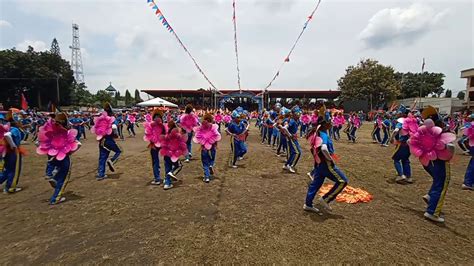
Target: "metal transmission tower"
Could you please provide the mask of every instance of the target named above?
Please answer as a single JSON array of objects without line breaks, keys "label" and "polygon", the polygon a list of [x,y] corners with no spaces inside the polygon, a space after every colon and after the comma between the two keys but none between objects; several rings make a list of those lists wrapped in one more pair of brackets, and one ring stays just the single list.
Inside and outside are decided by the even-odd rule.
[{"label": "metal transmission tower", "polygon": [[61,57],[59,45],[55,37],[52,42],[50,52],[55,55],[59,55],[57,56]]},{"label": "metal transmission tower", "polygon": [[80,46],[79,33],[79,26],[76,24],[72,24],[72,46],[70,46],[71,51],[72,49],[71,65],[72,69],[74,72],[74,76],[77,83],[79,84],[84,82],[82,59]]}]

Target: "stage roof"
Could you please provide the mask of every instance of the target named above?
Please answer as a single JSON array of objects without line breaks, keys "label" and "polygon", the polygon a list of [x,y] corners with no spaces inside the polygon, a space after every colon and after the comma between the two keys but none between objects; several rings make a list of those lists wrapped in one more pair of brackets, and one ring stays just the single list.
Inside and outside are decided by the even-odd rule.
[{"label": "stage roof", "polygon": [[[306,89],[271,89],[267,91],[269,92],[271,98],[319,98],[332,99],[336,98],[340,95],[340,91],[336,90],[328,90]],[[141,91],[155,97],[198,97],[204,95],[208,96],[212,93],[208,90],[188,89],[146,89]],[[254,89],[246,90],[245,89],[241,92],[250,92],[256,95],[262,93],[262,90],[258,90]],[[228,94],[238,92],[237,90],[224,89],[219,91],[223,94]]]}]

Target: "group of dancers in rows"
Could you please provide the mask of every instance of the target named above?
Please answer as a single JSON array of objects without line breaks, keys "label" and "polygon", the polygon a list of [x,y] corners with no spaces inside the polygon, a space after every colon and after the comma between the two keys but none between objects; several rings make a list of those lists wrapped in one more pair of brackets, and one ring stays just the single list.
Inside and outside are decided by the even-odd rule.
[{"label": "group of dancers in rows", "polygon": [[[284,170],[295,173],[302,151],[299,139],[304,136],[308,141],[314,160],[313,168],[309,175],[312,181],[308,188],[304,210],[321,213],[314,205],[313,201],[327,177],[336,184],[325,194],[319,198],[319,203],[327,212],[332,210],[330,205],[348,184],[348,178],[338,166],[333,141],[341,139],[339,132],[346,123],[346,118],[341,110],[332,112],[324,107],[309,114],[304,112],[297,106],[288,109],[278,104],[269,111],[264,111],[259,114],[250,114],[240,107],[231,112],[201,113],[201,119],[194,111],[192,106],[187,105],[183,113],[169,112],[164,113],[158,109],[144,115],[144,140],[148,143],[153,171],[152,185],[162,185],[165,190],[172,189],[184,164],[179,158],[184,157],[184,162],[188,162],[192,155],[192,142],[200,145],[204,182],[210,182],[215,171],[216,145],[221,139],[221,125],[225,125],[225,133],[230,136],[231,156],[229,156],[229,167],[237,168],[237,162],[243,158],[247,151],[247,138],[249,130],[249,118],[256,118],[262,138],[262,143],[274,147],[278,156],[286,153],[287,158],[283,166]],[[427,219],[437,222],[444,222],[441,212],[450,178],[450,161],[454,154],[454,143],[456,136],[447,122],[430,106],[418,113],[402,106],[395,112],[396,122],[393,130],[385,129],[386,121],[382,121],[382,132],[396,147],[392,157],[397,175],[396,182],[401,183],[413,183],[409,158],[411,154],[418,158],[426,171],[433,179],[433,184],[428,193],[423,198],[427,204],[425,215]],[[57,204],[65,201],[64,191],[69,181],[71,170],[71,155],[82,146],[77,137],[79,131],[65,112],[50,113],[50,117],[38,130],[37,153],[47,155],[46,176],[54,191],[49,204]],[[2,122],[0,128],[0,155],[3,166],[0,176],[0,183],[5,183],[4,193],[12,193],[21,191],[18,182],[22,165],[22,141],[21,118],[9,112]],[[99,157],[97,181],[107,179],[106,171],[114,172],[122,151],[116,140],[119,136],[119,114],[115,114],[110,105],[106,104],[102,113],[94,118],[91,132],[95,134],[99,147]],[[464,134],[461,139],[463,147],[468,149],[470,156],[474,156],[474,115],[467,118],[462,128]],[[347,118],[346,133],[350,142],[355,142],[357,129],[361,126],[361,118],[352,112]],[[474,161],[472,157],[466,172],[463,189],[472,190],[474,178]],[[161,173],[160,156],[164,162],[165,174],[163,179]],[[380,119],[376,118],[376,124],[378,129]],[[373,132],[374,139],[378,140],[377,133]],[[386,146],[382,139],[381,145]],[[114,155],[109,158],[111,151]]]},{"label": "group of dancers in rows", "polygon": [[[435,108],[429,106],[420,111],[410,110],[402,105],[397,110],[390,114],[379,113],[375,120],[372,134],[374,141],[384,147],[388,147],[388,143],[393,143],[395,147],[392,158],[397,175],[395,182],[409,184],[413,182],[409,157],[412,154],[418,158],[426,171],[433,179],[433,183],[428,193],[422,197],[427,205],[424,217],[435,222],[445,222],[441,212],[450,179],[450,162],[454,155],[455,148],[454,143],[457,135],[456,128],[450,118],[442,117]],[[287,157],[283,169],[292,173],[296,173],[296,167],[302,152],[298,139],[304,136],[310,144],[310,150],[314,158],[314,168],[308,175],[312,181],[308,189],[304,210],[321,213],[313,204],[314,198],[327,177],[335,183],[331,190],[319,198],[319,203],[325,210],[332,211],[331,204],[347,185],[348,179],[344,173],[337,165],[338,157],[335,153],[333,140],[340,140],[339,131],[345,123],[343,112],[339,110],[331,111],[324,107],[312,113],[310,117],[297,106],[290,110],[276,103],[272,110],[262,112],[257,120],[257,124],[260,128],[262,143],[276,150],[277,157],[286,153]],[[474,114],[464,116],[463,126],[458,128],[463,131],[463,135],[458,141],[459,146],[470,155],[474,157]],[[350,142],[354,142],[357,138],[355,134],[357,130],[361,125],[359,115],[350,113],[345,131]],[[473,190],[474,180],[474,160],[471,156],[462,185],[462,190]],[[380,131],[385,135],[380,139]]]}]

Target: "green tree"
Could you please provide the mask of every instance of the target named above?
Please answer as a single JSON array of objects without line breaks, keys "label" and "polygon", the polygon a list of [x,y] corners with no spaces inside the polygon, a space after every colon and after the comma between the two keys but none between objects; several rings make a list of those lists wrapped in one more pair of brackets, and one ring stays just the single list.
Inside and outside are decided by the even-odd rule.
[{"label": "green tree", "polygon": [[[35,52],[33,48],[29,47],[26,53],[13,49],[0,51],[0,98],[6,108],[13,106],[19,107],[20,101],[20,96],[22,92],[27,99],[30,107],[46,107],[49,102],[53,102],[59,105],[71,105],[71,99],[74,79],[72,70],[68,62],[63,59],[59,56],[50,52]],[[58,87],[59,89],[59,98],[58,95]]]},{"label": "green tree", "polygon": [[446,89],[445,98],[451,98],[452,96],[452,91],[448,89],[447,91]]},{"label": "green tree", "polygon": [[138,89],[136,89],[134,93],[134,96],[135,104],[139,103],[143,101],[140,96],[140,93]]},{"label": "green tree", "polygon": [[125,93],[125,104],[128,108],[129,107],[134,104],[133,101],[133,100],[129,91],[128,92],[128,88]]},{"label": "green tree", "polygon": [[96,100],[94,95],[87,90],[87,88],[84,83],[79,83],[81,84],[75,84],[73,90],[72,104],[74,105],[81,106],[93,106]]},{"label": "green tree", "polygon": [[459,93],[458,91],[457,97],[458,99],[463,100],[464,100],[465,96],[465,92],[464,91],[460,91]]},{"label": "green tree", "polygon": [[431,73],[427,72],[419,73],[410,73],[412,72],[403,73],[397,72],[396,77],[397,81],[401,84],[401,93],[398,99],[420,97],[425,97],[431,94],[436,94],[439,98],[444,91],[443,84],[444,86],[444,79],[445,75],[441,73]]},{"label": "green tree", "polygon": [[341,91],[341,98],[346,100],[361,99],[371,99],[374,105],[385,103],[394,99],[399,95],[400,91],[399,84],[395,78],[395,70],[390,66],[384,66],[377,61],[372,59],[365,59],[367,60],[362,60],[355,66],[349,66],[346,70],[346,74],[338,80],[338,85]]},{"label": "green tree", "polygon": [[102,105],[107,102],[112,103],[112,97],[107,91],[103,90],[98,90],[95,96],[95,100],[101,104]]}]

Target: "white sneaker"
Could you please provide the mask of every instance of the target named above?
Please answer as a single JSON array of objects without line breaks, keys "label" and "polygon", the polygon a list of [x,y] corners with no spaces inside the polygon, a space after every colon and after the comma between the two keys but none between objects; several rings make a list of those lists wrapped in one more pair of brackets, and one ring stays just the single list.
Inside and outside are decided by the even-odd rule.
[{"label": "white sneaker", "polygon": [[239,161],[243,160],[243,157],[238,157],[237,160]]},{"label": "white sneaker", "polygon": [[427,194],[422,197],[423,201],[427,204],[429,204],[430,198],[431,197]]},{"label": "white sneaker", "polygon": [[10,194],[22,191],[22,188],[19,187],[15,188],[11,193],[9,190],[5,189],[3,191],[4,193],[9,194]]},{"label": "white sneaker", "polygon": [[468,186],[464,184],[463,183],[461,187],[463,191],[464,190],[474,190],[474,188],[472,186]]},{"label": "white sneaker", "polygon": [[205,177],[204,179],[203,177],[203,181],[206,183],[209,183],[210,182],[210,178],[209,177]]},{"label": "white sneaker", "polygon": [[185,159],[185,162],[188,163],[191,161],[189,159]]},{"label": "white sneaker", "polygon": [[290,165],[288,169],[290,173],[296,173],[296,172]]},{"label": "white sneaker", "polygon": [[285,170],[289,170],[290,167],[288,165],[284,165],[283,168]]},{"label": "white sneaker", "polygon": [[383,147],[389,147],[389,145],[385,144],[380,145]]},{"label": "white sneaker", "polygon": [[424,215],[425,218],[431,221],[439,223],[444,223],[445,221],[445,219],[441,217],[429,214],[430,213],[425,212]]},{"label": "white sneaker", "polygon": [[177,177],[171,172],[168,173],[168,174],[171,178],[173,181],[178,181]]},{"label": "white sneaker", "polygon": [[173,188],[173,184],[166,185],[166,183],[163,188],[165,189],[163,190],[167,190]]},{"label": "white sneaker", "polygon": [[307,206],[305,203],[303,207],[304,211],[305,211],[317,213],[320,213],[320,210],[312,206]]},{"label": "white sneaker", "polygon": [[161,181],[159,181],[153,180],[151,183],[151,185],[159,186],[161,183]]},{"label": "white sneaker", "polygon": [[235,169],[238,168],[237,165],[232,165],[231,167]]},{"label": "white sneaker", "polygon": [[321,205],[322,206],[328,211],[332,211],[332,209],[330,205],[322,198],[320,198],[319,201]]},{"label": "white sneaker", "polygon": [[65,197],[61,197],[59,200],[53,203],[50,203],[50,205],[56,205],[62,203],[66,201],[66,198]]},{"label": "white sneaker", "polygon": [[395,182],[401,184],[405,182],[406,180],[406,178],[403,174],[402,176],[398,176],[395,178]]},{"label": "white sneaker", "polygon": [[311,180],[312,182],[314,179],[314,178],[311,174],[311,172],[308,172],[307,174],[308,176]]},{"label": "white sneaker", "polygon": [[413,182],[413,178],[411,177],[406,177],[406,182],[410,184],[414,183]]}]

